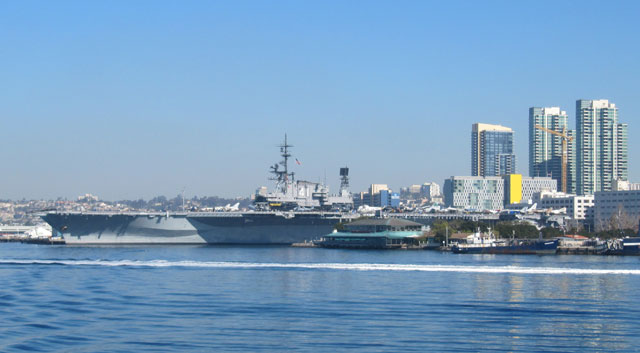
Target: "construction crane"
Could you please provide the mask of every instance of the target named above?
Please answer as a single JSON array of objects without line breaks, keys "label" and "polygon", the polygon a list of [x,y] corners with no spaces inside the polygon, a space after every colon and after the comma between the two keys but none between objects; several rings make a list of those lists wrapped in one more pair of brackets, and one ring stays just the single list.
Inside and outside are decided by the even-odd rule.
[{"label": "construction crane", "polygon": [[563,127],[562,133],[551,129],[549,129],[539,125],[535,125],[535,128],[546,132],[553,135],[558,136],[562,138],[562,162],[561,160],[562,168],[562,177],[561,175],[562,192],[567,193],[567,177],[568,161],[568,157],[567,142],[573,141],[573,137],[569,136],[566,132],[566,128]]}]

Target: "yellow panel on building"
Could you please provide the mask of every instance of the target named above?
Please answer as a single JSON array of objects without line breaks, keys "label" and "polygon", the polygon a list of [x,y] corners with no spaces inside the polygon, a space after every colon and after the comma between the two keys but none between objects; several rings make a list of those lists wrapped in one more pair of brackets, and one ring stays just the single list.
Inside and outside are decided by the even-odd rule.
[{"label": "yellow panel on building", "polygon": [[508,187],[509,195],[508,200],[509,204],[518,203],[522,201],[522,174],[510,174],[508,177]]}]

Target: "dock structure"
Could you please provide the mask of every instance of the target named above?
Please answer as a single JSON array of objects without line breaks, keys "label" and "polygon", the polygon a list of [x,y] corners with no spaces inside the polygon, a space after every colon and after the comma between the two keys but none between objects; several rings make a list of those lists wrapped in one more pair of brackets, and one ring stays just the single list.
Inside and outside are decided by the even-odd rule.
[{"label": "dock structure", "polygon": [[16,235],[0,235],[0,242],[16,242],[32,244],[58,245],[64,245],[65,243],[64,239],[60,237],[31,237]]},{"label": "dock structure", "polygon": [[312,248],[319,247],[312,241],[306,241],[299,243],[295,243],[291,244],[291,247],[302,248]]},{"label": "dock structure", "polygon": [[40,244],[64,244],[64,240],[60,237],[53,237],[51,228],[43,225],[30,226],[20,225],[0,225],[0,242],[16,242]]}]

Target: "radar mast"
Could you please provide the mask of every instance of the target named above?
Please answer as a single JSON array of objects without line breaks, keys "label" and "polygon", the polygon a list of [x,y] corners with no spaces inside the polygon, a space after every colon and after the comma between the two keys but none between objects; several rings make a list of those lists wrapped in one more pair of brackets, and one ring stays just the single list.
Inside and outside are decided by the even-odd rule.
[{"label": "radar mast", "polygon": [[[275,177],[269,179],[276,181],[276,189],[280,190],[282,193],[286,194],[289,185],[294,182],[294,172],[289,173],[288,168],[288,160],[291,155],[289,152],[289,148],[295,146],[288,144],[287,135],[286,133],[285,136],[284,143],[278,146],[280,149],[281,156],[283,160],[271,166],[271,173],[275,175]],[[279,168],[281,165],[284,169],[282,170]]]}]

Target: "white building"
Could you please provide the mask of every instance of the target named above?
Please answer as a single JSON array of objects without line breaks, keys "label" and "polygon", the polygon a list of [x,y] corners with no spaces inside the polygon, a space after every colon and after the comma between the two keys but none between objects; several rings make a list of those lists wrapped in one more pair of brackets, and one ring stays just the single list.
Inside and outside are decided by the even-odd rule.
[{"label": "white building", "polygon": [[640,217],[640,190],[627,190],[623,191],[595,192],[595,213],[594,218],[596,229],[599,230],[606,229],[606,227],[614,215],[623,216],[628,222],[630,227],[635,228],[638,224]]},{"label": "white building", "polygon": [[387,184],[371,184],[371,186],[369,188],[369,193],[372,195],[380,193],[380,191],[384,190],[388,191],[390,190]]},{"label": "white building", "polygon": [[445,206],[464,209],[483,210],[499,210],[503,208],[504,196],[504,179],[500,177],[455,176],[453,176],[449,179],[445,180],[444,187]]},{"label": "white building", "polygon": [[434,202],[434,200],[441,199],[441,190],[439,184],[432,182],[427,182],[421,185],[416,184],[401,188],[400,193],[401,197],[406,200],[412,200],[427,201]]},{"label": "white building", "polygon": [[594,207],[594,195],[578,196],[555,191],[543,191],[535,194],[534,193],[533,202],[537,204],[537,209],[548,209],[557,210],[565,208],[567,216],[577,220],[583,220],[589,223],[593,221]]},{"label": "white building", "polygon": [[615,179],[613,183],[612,188],[613,191],[623,191],[636,190],[640,190],[640,183],[632,183],[628,181],[619,179]]},{"label": "white building", "polygon": [[431,200],[436,197],[441,196],[441,190],[439,184],[438,184],[434,182],[430,182],[428,183],[424,183],[421,188],[422,193]]},{"label": "white building", "polygon": [[546,192],[556,192],[558,183],[557,180],[549,177],[522,177],[522,201],[532,200],[535,193]]},{"label": "white building", "polygon": [[99,198],[96,196],[88,193],[77,197],[78,202],[95,202],[99,201]]}]

